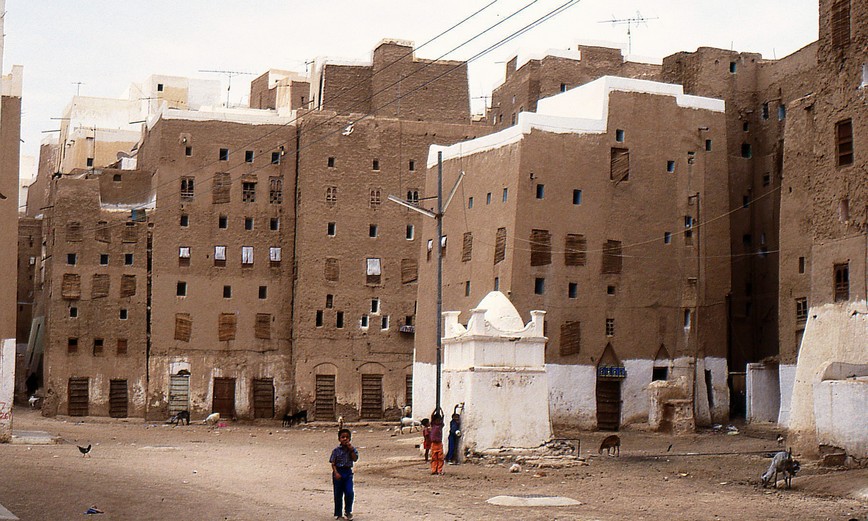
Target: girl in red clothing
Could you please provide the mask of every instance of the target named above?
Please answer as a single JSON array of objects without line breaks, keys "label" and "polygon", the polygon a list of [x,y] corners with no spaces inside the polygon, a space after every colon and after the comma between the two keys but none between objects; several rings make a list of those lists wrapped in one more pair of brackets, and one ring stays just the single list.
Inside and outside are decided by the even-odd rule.
[{"label": "girl in red clothing", "polygon": [[431,465],[432,475],[438,475],[443,474],[444,456],[442,439],[443,433],[443,416],[441,411],[436,411],[432,414],[430,431],[428,437],[431,444]]},{"label": "girl in red clothing", "polygon": [[422,428],[423,446],[425,452],[424,454],[425,462],[428,462],[429,458],[429,454],[431,447],[431,442],[429,436],[431,430],[430,425],[430,420],[427,418],[423,418],[421,421]]}]

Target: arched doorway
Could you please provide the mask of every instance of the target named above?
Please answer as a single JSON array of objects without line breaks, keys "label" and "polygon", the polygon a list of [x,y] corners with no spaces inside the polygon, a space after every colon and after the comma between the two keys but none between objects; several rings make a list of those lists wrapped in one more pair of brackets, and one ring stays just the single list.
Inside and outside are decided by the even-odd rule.
[{"label": "arched doorway", "polygon": [[621,382],[626,374],[620,361],[615,353],[612,344],[608,342],[597,366],[596,377],[596,396],[597,426],[599,430],[606,430],[617,431],[620,426],[621,402]]}]

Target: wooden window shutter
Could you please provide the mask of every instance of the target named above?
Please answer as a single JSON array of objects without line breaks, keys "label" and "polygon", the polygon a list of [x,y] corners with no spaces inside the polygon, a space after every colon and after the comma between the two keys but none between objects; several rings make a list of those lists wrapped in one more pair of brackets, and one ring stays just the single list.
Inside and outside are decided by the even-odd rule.
[{"label": "wooden window shutter", "polygon": [[576,321],[568,321],[561,325],[560,336],[560,355],[564,356],[569,355],[580,353],[580,345],[581,333],[580,322]]},{"label": "wooden window shutter", "polygon": [[92,299],[103,298],[109,296],[110,284],[110,276],[107,274],[94,274],[92,278]]},{"label": "wooden window shutter", "polygon": [[401,264],[401,276],[402,284],[406,284],[416,282],[418,278],[418,263],[416,259],[402,259]]},{"label": "wooden window shutter", "polygon": [[836,140],[837,166],[844,166],[853,164],[854,158],[853,133],[852,119],[847,119],[836,124]]},{"label": "wooden window shutter", "polygon": [[495,244],[494,261],[494,265],[504,260],[505,256],[506,240],[506,228],[498,228],[496,234]]},{"label": "wooden window shutter", "polygon": [[547,230],[539,230],[535,229],[531,231],[530,241],[531,251],[531,266],[541,266],[551,264],[551,233]]},{"label": "wooden window shutter", "polygon": [[629,179],[629,150],[620,148],[611,148],[611,157],[610,180],[615,181],[616,184]]},{"label": "wooden window shutter", "polygon": [[127,222],[124,228],[122,236],[122,242],[127,243],[133,243],[137,242],[138,231],[135,223]]},{"label": "wooden window shutter", "polygon": [[271,328],[272,314],[256,313],[255,332],[255,337],[259,339],[271,339]]},{"label": "wooden window shutter", "polygon": [[120,297],[130,297],[136,294],[136,275],[123,275],[121,279],[120,293]]},{"label": "wooden window shutter", "polygon": [[832,4],[831,23],[831,38],[833,48],[839,49],[848,46],[850,42],[850,0],[837,0]]},{"label": "wooden window shutter", "polygon": [[82,242],[82,228],[80,222],[75,221],[67,223],[66,228],[66,238],[67,242]]},{"label": "wooden window shutter", "polygon": [[230,201],[231,177],[229,173],[215,173],[213,180],[213,189],[212,193],[213,201],[212,199],[213,204],[220,204],[229,203]]},{"label": "wooden window shutter", "polygon": [[472,258],[472,232],[465,232],[463,238],[462,258],[462,262],[469,262]]},{"label": "wooden window shutter", "polygon": [[583,234],[567,234],[565,240],[565,265],[570,266],[583,266],[586,264],[587,248],[587,241]]},{"label": "wooden window shutter", "polygon": [[609,240],[603,247],[602,270],[602,274],[617,274],[621,273],[622,266],[621,245],[620,241]]},{"label": "wooden window shutter", "polygon": [[326,258],[324,266],[324,275],[326,281],[335,282],[339,281],[339,259],[335,258]]},{"label": "wooden window shutter", "polygon": [[63,299],[73,300],[81,298],[81,286],[80,275],[67,273],[63,275],[61,293]]},{"label": "wooden window shutter", "polygon": [[174,339],[182,341],[189,342],[191,338],[192,326],[192,320],[190,315],[186,313],[177,313],[175,316],[175,330]]},{"label": "wooden window shutter", "polygon": [[237,316],[233,313],[220,313],[218,320],[218,341],[226,341],[235,340],[236,334]]},{"label": "wooden window shutter", "polygon": [[95,231],[95,240],[100,242],[109,243],[111,242],[110,228],[108,222],[104,221],[98,221]]}]

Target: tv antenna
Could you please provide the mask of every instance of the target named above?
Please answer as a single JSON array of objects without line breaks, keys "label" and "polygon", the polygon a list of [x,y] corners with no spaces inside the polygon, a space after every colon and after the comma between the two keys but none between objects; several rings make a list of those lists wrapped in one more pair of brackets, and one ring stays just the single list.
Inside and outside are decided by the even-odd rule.
[{"label": "tv antenna", "polygon": [[78,81],[76,82],[71,82],[71,84],[76,85],[76,96],[78,96],[80,95],[80,91],[81,85],[85,84],[84,82]]},{"label": "tv antenna", "polygon": [[231,87],[231,81],[233,76],[240,75],[253,75],[253,73],[247,72],[234,71],[218,70],[200,70],[197,72],[206,73],[223,74],[227,76],[227,93],[226,108],[229,108],[229,98]]},{"label": "tv antenna", "polygon": [[635,17],[619,19],[614,17],[614,14],[610,20],[599,21],[598,23],[611,23],[613,26],[618,25],[626,25],[628,41],[628,55],[632,53],[632,33],[631,29],[635,24],[636,28],[641,23],[647,26],[647,21],[659,19],[656,17],[650,17],[652,18],[644,17],[637,9]]}]

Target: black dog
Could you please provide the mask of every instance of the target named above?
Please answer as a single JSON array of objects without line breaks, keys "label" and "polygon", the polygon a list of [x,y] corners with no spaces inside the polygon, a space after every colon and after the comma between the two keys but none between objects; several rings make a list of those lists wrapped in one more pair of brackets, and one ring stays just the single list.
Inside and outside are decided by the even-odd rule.
[{"label": "black dog", "polygon": [[190,416],[189,411],[184,410],[177,413],[173,416],[166,422],[169,424],[180,425],[186,422],[186,426],[190,424]]},{"label": "black dog", "polygon": [[307,423],[307,410],[303,410],[291,415],[288,413],[284,415],[282,423],[283,427],[290,427],[295,424],[300,423]]}]

